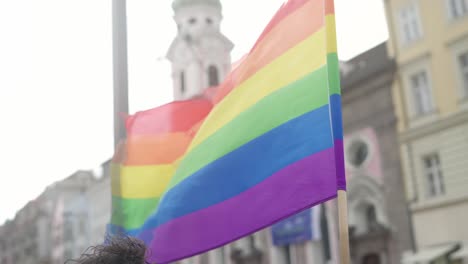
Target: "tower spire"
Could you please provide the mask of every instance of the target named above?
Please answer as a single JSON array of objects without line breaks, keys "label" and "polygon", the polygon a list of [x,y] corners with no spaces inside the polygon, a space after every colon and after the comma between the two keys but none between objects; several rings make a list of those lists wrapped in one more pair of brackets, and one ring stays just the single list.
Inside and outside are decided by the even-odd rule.
[{"label": "tower spire", "polygon": [[221,4],[219,0],[175,0],[172,5],[174,12],[174,19],[178,28],[177,35],[171,45],[167,54],[167,58],[172,62],[172,72],[174,96],[175,100],[180,100],[187,99],[202,93],[206,88],[216,86],[221,82],[229,71],[231,62],[230,53],[233,47],[232,42],[220,32],[220,24],[222,19],[221,8]]}]

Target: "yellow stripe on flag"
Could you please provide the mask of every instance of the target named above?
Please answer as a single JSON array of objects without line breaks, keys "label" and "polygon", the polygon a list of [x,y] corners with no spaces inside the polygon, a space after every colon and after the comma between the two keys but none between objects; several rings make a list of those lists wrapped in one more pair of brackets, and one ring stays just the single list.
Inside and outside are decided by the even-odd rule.
[{"label": "yellow stripe on flag", "polygon": [[327,53],[336,53],[337,51],[336,29],[335,20],[335,15],[327,15],[326,18],[327,41]]},{"label": "yellow stripe on flag", "polygon": [[124,198],[142,198],[161,197],[175,171],[175,166],[172,164],[168,165],[137,166],[120,166],[120,172],[113,174],[112,185],[112,195]]}]

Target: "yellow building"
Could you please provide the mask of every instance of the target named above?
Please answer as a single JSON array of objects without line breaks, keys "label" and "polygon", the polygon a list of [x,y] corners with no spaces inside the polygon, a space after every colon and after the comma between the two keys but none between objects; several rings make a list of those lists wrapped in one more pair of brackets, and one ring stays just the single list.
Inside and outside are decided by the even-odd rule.
[{"label": "yellow building", "polygon": [[393,86],[393,96],[398,118],[399,137],[406,191],[414,229],[415,252],[406,254],[401,261],[408,263],[427,263],[447,260],[468,263],[468,157],[468,0],[384,0],[390,36],[389,53],[395,60],[398,66],[398,73]]}]

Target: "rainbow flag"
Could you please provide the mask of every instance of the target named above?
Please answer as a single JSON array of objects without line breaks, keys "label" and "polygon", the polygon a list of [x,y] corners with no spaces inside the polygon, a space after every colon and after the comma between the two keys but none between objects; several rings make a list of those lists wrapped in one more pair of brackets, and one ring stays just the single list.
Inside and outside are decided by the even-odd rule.
[{"label": "rainbow flag", "polygon": [[150,248],[149,262],[168,263],[215,248],[261,229],[312,206],[336,197],[337,190],[346,188],[343,166],[340,89],[334,16],[333,0],[291,0],[280,8],[249,53],[221,86],[214,97],[214,107],[202,124],[180,162],[166,189],[155,212],[149,216],[138,235]]},{"label": "rainbow flag", "polygon": [[120,145],[114,156],[112,163],[111,183],[112,197],[112,210],[111,223],[108,227],[108,235],[123,234],[136,236],[147,219],[156,209],[160,199],[175,171],[177,162],[185,152],[191,141],[198,126],[212,108],[212,103],[205,99],[190,100],[170,103],[153,109],[136,113],[126,119],[127,140]]}]

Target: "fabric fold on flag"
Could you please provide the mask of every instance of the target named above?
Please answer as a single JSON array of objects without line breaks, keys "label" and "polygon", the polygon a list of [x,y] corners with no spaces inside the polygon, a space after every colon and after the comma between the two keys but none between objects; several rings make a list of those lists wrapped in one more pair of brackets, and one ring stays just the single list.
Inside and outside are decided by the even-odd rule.
[{"label": "fabric fold on flag", "polygon": [[177,162],[185,152],[201,122],[212,108],[212,103],[208,99],[201,98],[170,103],[153,109],[136,113],[126,118],[127,140],[119,145],[112,161],[111,185],[112,195],[112,210],[111,223],[108,231],[109,235],[121,234],[136,235],[147,219],[157,208],[159,201],[176,169]]}]

